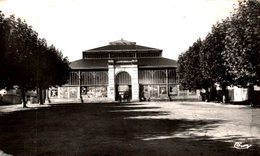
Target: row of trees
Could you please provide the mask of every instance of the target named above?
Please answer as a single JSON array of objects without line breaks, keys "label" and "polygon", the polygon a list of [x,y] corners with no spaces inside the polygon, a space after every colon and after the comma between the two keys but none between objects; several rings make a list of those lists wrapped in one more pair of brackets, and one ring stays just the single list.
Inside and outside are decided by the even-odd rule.
[{"label": "row of trees", "polygon": [[179,55],[178,62],[179,63],[178,72],[180,83],[187,89],[200,89],[204,88],[206,91],[216,83],[221,85],[224,95],[227,96],[226,87],[229,85],[233,85],[243,87],[249,87],[251,91],[254,85],[260,85],[260,9],[260,2],[257,0],[245,0],[247,1],[240,2],[238,7],[231,16],[225,19],[221,22],[216,23],[212,28],[211,32],[208,34],[204,40],[199,39],[185,52]]},{"label": "row of trees", "polygon": [[0,14],[0,88],[9,88],[15,85],[19,86],[21,90],[23,106],[26,107],[26,101],[25,94],[27,90],[35,89],[39,89],[39,99],[41,104],[43,103],[42,92],[43,89],[46,89],[51,86],[60,85],[66,83],[69,73],[69,66],[68,59],[62,56],[62,53],[58,50],[52,45],[48,47],[46,40],[38,37],[38,33],[32,29],[33,28],[26,23],[27,22],[20,19],[16,19],[13,15],[9,17],[5,17],[1,11]]}]

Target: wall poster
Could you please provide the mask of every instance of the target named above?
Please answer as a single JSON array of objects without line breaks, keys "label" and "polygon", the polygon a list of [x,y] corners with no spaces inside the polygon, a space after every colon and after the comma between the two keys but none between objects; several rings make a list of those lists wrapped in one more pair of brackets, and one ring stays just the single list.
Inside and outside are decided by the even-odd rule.
[{"label": "wall poster", "polygon": [[78,87],[69,87],[69,97],[72,98],[77,98],[78,92]]},{"label": "wall poster", "polygon": [[68,87],[60,87],[60,98],[67,99],[68,97]]}]

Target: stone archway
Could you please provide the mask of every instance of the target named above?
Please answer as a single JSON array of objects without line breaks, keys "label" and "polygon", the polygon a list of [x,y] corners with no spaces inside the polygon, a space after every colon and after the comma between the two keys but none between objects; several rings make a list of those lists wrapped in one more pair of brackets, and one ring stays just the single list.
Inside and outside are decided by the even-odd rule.
[{"label": "stone archway", "polygon": [[[119,72],[116,76],[115,82],[116,96],[116,101],[126,100],[128,101],[132,99],[132,81],[131,77],[129,73],[125,71],[123,71]],[[121,98],[124,97],[124,99]]]}]

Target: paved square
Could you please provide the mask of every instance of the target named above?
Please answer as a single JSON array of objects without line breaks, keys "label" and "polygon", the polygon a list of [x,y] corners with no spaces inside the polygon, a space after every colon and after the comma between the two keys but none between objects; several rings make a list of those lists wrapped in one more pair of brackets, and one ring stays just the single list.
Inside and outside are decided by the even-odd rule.
[{"label": "paved square", "polygon": [[6,113],[0,115],[0,152],[12,155],[150,155],[255,155],[260,155],[260,125],[259,121],[260,115],[260,109],[253,109],[247,106],[238,106],[199,102],[155,102],[145,103],[120,104],[116,103],[111,104],[59,104],[32,110],[18,111],[6,114]]}]

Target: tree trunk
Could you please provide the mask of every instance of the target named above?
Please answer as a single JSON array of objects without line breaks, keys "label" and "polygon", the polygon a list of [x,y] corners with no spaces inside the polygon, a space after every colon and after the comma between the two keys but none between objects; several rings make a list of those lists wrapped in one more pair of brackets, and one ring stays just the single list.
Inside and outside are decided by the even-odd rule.
[{"label": "tree trunk", "polygon": [[229,101],[228,94],[227,86],[225,85],[220,86],[222,87],[222,102],[225,103]]},{"label": "tree trunk", "polygon": [[205,101],[208,102],[209,102],[209,88],[208,87],[204,90],[206,90],[206,92],[205,95],[206,93],[205,97]]},{"label": "tree trunk", "polygon": [[21,92],[22,100],[23,108],[24,108],[28,107],[26,105],[27,103],[25,95],[25,89],[23,88],[21,88]]},{"label": "tree trunk", "polygon": [[250,85],[248,91],[248,101],[250,105],[254,107],[256,105],[255,101],[255,97],[254,86],[252,85]]},{"label": "tree trunk", "polygon": [[42,89],[43,88],[39,87],[39,99],[40,105],[43,105],[44,101],[43,103]]},{"label": "tree trunk", "polygon": [[210,88],[209,97],[209,101],[215,101],[216,97],[216,88],[213,84]]}]

